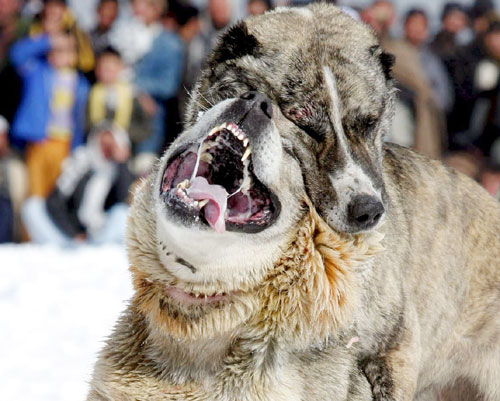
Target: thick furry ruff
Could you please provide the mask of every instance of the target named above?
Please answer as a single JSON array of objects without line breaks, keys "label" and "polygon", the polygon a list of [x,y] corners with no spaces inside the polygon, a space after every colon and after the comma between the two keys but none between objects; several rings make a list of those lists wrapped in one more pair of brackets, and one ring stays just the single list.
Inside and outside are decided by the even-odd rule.
[{"label": "thick furry ruff", "polygon": [[[274,389],[286,375],[282,372],[290,351],[301,351],[321,343],[325,344],[337,330],[349,324],[356,301],[356,269],[368,262],[381,248],[379,235],[343,237],[333,231],[318,215],[308,201],[304,201],[301,223],[289,236],[289,244],[279,261],[267,274],[264,281],[240,290],[229,303],[201,308],[186,307],[176,304],[166,295],[165,288],[175,282],[164,267],[159,263],[154,224],[148,205],[151,199],[146,181],[137,193],[129,222],[128,248],[136,293],[127,312],[123,316],[103,353],[97,367],[90,400],[109,399],[150,399],[174,400],[237,399],[280,399],[287,394]],[[222,337],[228,339],[217,355],[218,343]],[[200,343],[210,356],[200,357]]]},{"label": "thick furry ruff", "polygon": [[[151,209],[142,204],[144,197],[140,194],[137,200],[136,213],[132,213],[130,221],[129,250],[136,293],[133,303],[156,329],[160,328],[172,336],[187,339],[209,338],[232,330],[244,324],[245,332],[251,328],[258,337],[263,333],[293,342],[297,345],[307,346],[315,342],[324,340],[340,326],[348,322],[355,303],[356,278],[353,271],[380,249],[379,236],[371,234],[372,241],[366,240],[364,235],[343,237],[332,230],[319,216],[308,200],[304,201],[303,218],[295,232],[289,234],[289,245],[276,265],[270,270],[262,283],[255,282],[250,277],[248,286],[235,293],[230,304],[219,307],[183,307],[172,302],[165,292],[166,286],[177,283],[160,264],[157,253],[158,245],[155,240],[154,224],[143,224]],[[162,270],[162,275],[155,274],[158,269]]]}]

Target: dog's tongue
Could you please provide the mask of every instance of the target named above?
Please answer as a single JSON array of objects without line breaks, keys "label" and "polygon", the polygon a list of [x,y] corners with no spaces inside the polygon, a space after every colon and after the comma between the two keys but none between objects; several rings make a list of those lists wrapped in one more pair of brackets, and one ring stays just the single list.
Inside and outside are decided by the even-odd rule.
[{"label": "dog's tongue", "polygon": [[209,200],[209,202],[204,208],[204,212],[206,220],[215,231],[222,234],[225,230],[225,212],[227,208],[227,201],[228,193],[225,188],[219,185],[209,184],[207,180],[203,177],[199,176],[192,180],[190,186],[187,190],[188,195],[193,199],[198,200]]}]

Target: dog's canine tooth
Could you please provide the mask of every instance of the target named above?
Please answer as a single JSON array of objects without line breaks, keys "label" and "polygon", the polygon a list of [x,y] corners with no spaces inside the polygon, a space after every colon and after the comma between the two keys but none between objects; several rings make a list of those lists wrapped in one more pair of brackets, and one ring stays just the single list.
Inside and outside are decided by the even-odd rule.
[{"label": "dog's canine tooth", "polygon": [[249,142],[248,138],[246,138],[243,140],[243,144],[245,148],[247,147]]},{"label": "dog's canine tooth", "polygon": [[247,160],[250,155],[252,151],[251,147],[247,147],[241,159],[242,162],[246,160]]},{"label": "dog's canine tooth", "polygon": [[214,127],[209,133],[207,137],[211,137],[212,136],[219,131],[219,127]]},{"label": "dog's canine tooth", "polygon": [[201,156],[201,160],[209,164],[211,164],[213,160],[213,156],[208,152],[204,152]]},{"label": "dog's canine tooth", "polygon": [[208,204],[209,200],[207,199],[203,200],[198,202],[198,207],[201,209]]},{"label": "dog's canine tooth", "polygon": [[189,179],[186,179],[181,182],[177,184],[177,188],[184,189],[188,187],[190,183]]}]

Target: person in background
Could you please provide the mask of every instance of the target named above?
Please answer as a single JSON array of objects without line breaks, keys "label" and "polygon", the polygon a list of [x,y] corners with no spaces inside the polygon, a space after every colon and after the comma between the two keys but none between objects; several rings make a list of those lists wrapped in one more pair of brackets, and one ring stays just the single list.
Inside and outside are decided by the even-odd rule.
[{"label": "person in background", "polygon": [[87,144],[77,149],[73,155],[66,161],[64,169],[58,180],[57,185],[46,201],[35,198],[28,199],[23,208],[23,221],[32,240],[37,243],[50,243],[65,246],[86,241],[93,244],[116,243],[123,243],[128,208],[127,204],[129,187],[134,179],[126,167],[131,152],[127,132],[109,122],[104,122],[94,128],[89,136]]},{"label": "person in background", "polygon": [[207,13],[202,25],[202,34],[204,37],[206,47],[205,56],[213,48],[219,35],[225,28],[229,26],[232,21],[233,8],[231,2],[227,0],[208,0],[207,5]]},{"label": "person in background", "polygon": [[21,240],[21,226],[20,213],[22,204],[27,194],[27,184],[26,169],[23,162],[19,158],[10,148],[8,132],[9,130],[9,122],[0,115],[0,215],[0,243],[7,242],[17,241]]},{"label": "person in background", "polygon": [[494,10],[493,4],[488,0],[484,1],[476,1],[470,12],[471,23],[475,36],[469,45],[460,47],[456,56],[449,59],[447,66],[454,85],[455,99],[454,107],[448,116],[448,133],[450,148],[453,151],[463,150],[465,144],[463,140],[467,140],[463,135],[468,131],[471,124],[471,118],[478,94],[475,79],[476,70],[479,62],[488,56],[485,54],[484,37],[491,22],[494,22],[496,16]]},{"label": "person in background", "polygon": [[124,65],[120,55],[117,50],[110,46],[101,50],[97,57],[95,73],[97,82],[92,87],[90,91],[88,103],[88,126],[93,127],[107,120],[111,121],[122,129],[128,131],[130,127],[133,105],[133,89],[130,83],[124,79]]},{"label": "person in background", "polygon": [[23,93],[20,105],[15,117],[11,132],[13,140],[26,145],[25,153],[29,180],[29,195],[45,198],[51,192],[60,173],[63,160],[68,156],[71,150],[82,144],[84,137],[85,113],[89,85],[86,79],[74,68],[77,59],[75,40],[71,35],[42,35],[34,38],[27,38],[16,43],[11,49],[11,59],[23,80]]},{"label": "person in background", "polygon": [[364,9],[361,14],[362,21],[371,26],[374,30],[377,36],[381,41],[389,38],[390,34],[390,31],[396,20],[396,14],[393,3],[387,0],[377,0],[372,3],[372,5]]},{"label": "person in background", "polygon": [[0,87],[3,93],[9,96],[0,96],[0,116],[5,117],[10,124],[12,122],[15,112],[19,103],[22,89],[22,81],[9,61],[9,52],[12,44],[21,38],[27,35],[29,28],[29,20],[20,15],[20,0],[0,0]]},{"label": "person in background", "polygon": [[43,1],[41,0],[26,0],[23,4],[21,13],[25,17],[29,19],[33,18],[42,12],[43,8]]},{"label": "person in background", "polygon": [[90,32],[90,37],[93,49],[95,54],[99,54],[111,45],[110,40],[110,33],[114,23],[118,15],[118,0],[100,0],[97,9],[97,26]]},{"label": "person in background", "polygon": [[490,22],[490,15],[495,12],[495,6],[492,0],[476,0],[472,6],[469,11],[470,24],[474,32],[475,36],[475,40],[481,39],[482,35],[486,32],[489,26]]},{"label": "person in background", "polygon": [[[471,102],[467,105],[470,112],[465,121],[464,129],[453,133],[453,146],[450,153],[445,160],[447,164],[472,177],[481,181],[482,170],[486,168],[486,177],[493,177],[497,175],[497,165],[500,146],[500,107],[500,21],[491,22],[489,27],[482,37],[481,47],[483,56],[474,64],[474,68],[471,74],[472,78],[471,91],[473,95]],[[492,176],[488,175],[490,166],[494,167],[490,170],[496,173]]]},{"label": "person in background", "polygon": [[426,76],[421,67],[420,55],[416,48],[405,41],[393,39],[390,35],[390,30],[396,18],[396,14],[392,3],[386,0],[376,0],[370,8],[362,13],[362,18],[373,27],[385,51],[395,55],[395,63],[392,70],[400,93],[395,105],[396,111],[392,129],[388,139],[404,146],[410,146],[429,157],[437,159],[441,157],[443,140],[444,118],[435,100],[435,96]]},{"label": "person in background", "polygon": [[135,159],[134,172],[138,175],[143,175],[149,172],[165,141],[165,135],[171,135],[165,130],[167,115],[166,102],[176,97],[180,88],[184,63],[184,43],[177,33],[165,30],[160,23],[162,15],[165,9],[165,0],[133,0],[132,4],[134,13],[137,17],[151,33],[151,41],[149,50],[133,65],[134,77],[133,83],[136,90],[136,96],[143,110],[153,118],[151,135],[135,147],[138,154]]},{"label": "person in background", "polygon": [[270,0],[250,0],[248,1],[247,10],[249,15],[259,15],[264,14],[264,13],[272,8],[272,5]]},{"label": "person in background", "polygon": [[77,56],[76,67],[85,74],[90,74],[94,68],[95,60],[90,39],[86,33],[80,29],[71,11],[67,5],[67,0],[44,0],[44,6],[40,14],[36,16],[31,25],[30,30],[30,36],[35,37],[45,33],[52,36],[56,35],[69,34],[73,36],[76,40]]},{"label": "person in background", "polygon": [[[177,2],[171,2],[169,6],[169,13],[174,23],[172,28],[175,29],[183,41],[186,49],[183,75],[181,87],[177,98],[176,105],[178,118],[176,123],[171,119],[168,127],[178,131],[182,128],[180,122],[180,116],[184,115],[185,110],[185,106],[189,98],[189,95],[193,88],[196,82],[195,80],[199,72],[199,60],[200,52],[203,51],[200,47],[193,45],[196,38],[200,35],[201,29],[201,24],[199,12],[195,7],[187,6]],[[171,141],[170,139],[165,145],[167,146]]]},{"label": "person in background", "polygon": [[29,20],[21,17],[20,12],[20,0],[0,0],[0,68],[3,68],[7,63],[9,50],[12,44],[20,38],[27,34],[29,27]]},{"label": "person in background", "polygon": [[1,209],[0,218],[0,244],[5,243],[12,242],[14,238],[14,215],[13,204],[11,199],[10,186],[11,188],[9,177],[8,166],[6,158],[8,154],[9,147],[7,134],[8,128],[8,123],[6,119],[0,116],[0,211]]},{"label": "person in background", "polygon": [[466,11],[460,3],[451,2],[444,5],[441,17],[441,29],[437,34],[431,44],[432,49],[441,59],[448,69],[449,68],[449,64],[456,60],[460,47],[465,45],[466,40],[461,40],[461,34],[465,33],[468,26],[468,17]]},{"label": "person in background", "polygon": [[133,88],[131,84],[125,77],[125,67],[120,54],[117,50],[110,46],[98,53],[95,73],[97,82],[92,87],[89,96],[88,107],[87,126],[92,128],[100,124],[104,121],[112,121],[115,126],[119,127],[127,132],[132,143],[133,155],[135,158],[137,146],[143,141],[148,138],[151,132],[151,118],[145,113],[135,97]]},{"label": "person in background", "polygon": [[410,10],[406,15],[404,25],[404,36],[406,41],[417,50],[420,56],[420,65],[424,72],[435,95],[435,99],[441,109],[445,112],[450,111],[453,104],[453,88],[447,71],[439,58],[432,51],[428,46],[429,32],[427,15],[424,10],[415,8]]},{"label": "person in background", "polygon": [[189,44],[187,51],[187,67],[184,76],[184,81],[188,83],[187,87],[191,87],[198,79],[208,53],[212,50],[216,43],[219,34],[232,22],[233,4],[228,0],[208,0],[206,12],[200,20],[201,24],[200,33],[195,36]]},{"label": "person in background", "polygon": [[482,170],[480,180],[481,184],[491,195],[496,197],[500,202],[500,138],[497,138],[493,144],[490,150],[490,154],[488,158],[485,166]]}]

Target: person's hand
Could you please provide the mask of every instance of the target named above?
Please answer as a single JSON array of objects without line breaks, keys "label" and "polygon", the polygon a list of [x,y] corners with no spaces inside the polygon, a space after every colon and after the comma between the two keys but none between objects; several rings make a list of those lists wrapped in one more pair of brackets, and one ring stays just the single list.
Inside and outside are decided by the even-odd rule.
[{"label": "person's hand", "polygon": [[4,132],[0,132],[0,158],[6,157],[10,150],[8,138],[7,134]]},{"label": "person's hand", "polygon": [[138,95],[137,99],[144,112],[150,116],[154,116],[156,114],[157,110],[157,106],[154,100],[150,95],[144,93],[139,95]]},{"label": "person's hand", "polygon": [[116,162],[120,163],[124,163],[125,162],[129,159],[130,155],[130,149],[126,146],[122,146],[116,145],[113,150],[113,158]]}]

